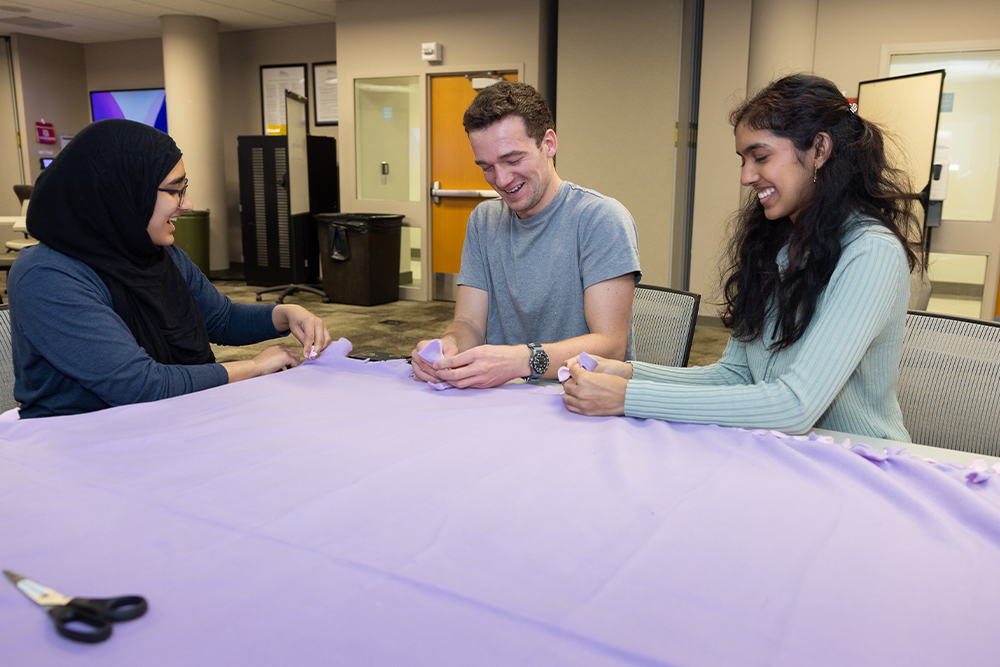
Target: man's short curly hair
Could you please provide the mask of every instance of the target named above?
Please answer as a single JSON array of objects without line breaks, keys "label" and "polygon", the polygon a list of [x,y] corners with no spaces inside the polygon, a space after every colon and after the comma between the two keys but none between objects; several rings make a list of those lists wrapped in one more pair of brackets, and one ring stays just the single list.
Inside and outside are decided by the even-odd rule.
[{"label": "man's short curly hair", "polygon": [[547,130],[555,128],[553,117],[546,101],[536,89],[525,83],[509,81],[501,81],[480,91],[463,116],[463,124],[467,133],[486,128],[511,115],[520,116],[524,121],[527,134],[540,146]]}]

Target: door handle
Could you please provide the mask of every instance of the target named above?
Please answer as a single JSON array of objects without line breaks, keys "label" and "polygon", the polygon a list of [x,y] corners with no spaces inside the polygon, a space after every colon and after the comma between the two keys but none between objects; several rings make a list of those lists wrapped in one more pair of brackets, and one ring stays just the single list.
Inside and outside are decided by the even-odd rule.
[{"label": "door handle", "polygon": [[467,197],[490,198],[500,198],[500,195],[493,190],[458,190],[440,189],[440,181],[434,181],[431,190],[431,195],[434,203],[439,205],[441,197]]}]

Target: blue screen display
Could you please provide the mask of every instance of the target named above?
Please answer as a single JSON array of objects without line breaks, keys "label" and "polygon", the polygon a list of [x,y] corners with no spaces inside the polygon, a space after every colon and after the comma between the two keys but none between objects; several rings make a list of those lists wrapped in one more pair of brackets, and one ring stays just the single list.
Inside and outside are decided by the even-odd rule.
[{"label": "blue screen display", "polygon": [[93,120],[96,121],[111,118],[123,118],[143,123],[167,133],[167,118],[165,94],[165,89],[145,89],[141,90],[107,91],[95,92],[90,92]]}]

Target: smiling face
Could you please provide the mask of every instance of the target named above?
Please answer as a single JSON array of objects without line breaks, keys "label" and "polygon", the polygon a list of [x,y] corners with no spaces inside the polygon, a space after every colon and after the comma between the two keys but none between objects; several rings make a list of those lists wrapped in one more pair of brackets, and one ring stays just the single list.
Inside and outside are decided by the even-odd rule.
[{"label": "smiling face", "polygon": [[553,199],[562,181],[555,172],[553,160],[558,145],[554,131],[547,129],[540,146],[528,136],[524,121],[520,116],[511,115],[482,129],[469,132],[469,138],[477,164],[481,167],[487,181],[522,220],[541,212]]},{"label": "smiling face", "polygon": [[813,180],[816,166],[822,167],[822,161],[813,149],[804,153],[797,151],[791,140],[779,137],[766,130],[752,130],[741,124],[735,129],[736,153],[742,158],[741,185],[754,188],[763,206],[766,219],[779,220],[787,216],[794,224],[812,199],[815,189]]},{"label": "smiling face", "polygon": [[[154,244],[158,246],[168,246],[174,243],[173,235],[175,228],[173,222],[180,213],[193,210],[193,204],[189,195],[186,192],[181,202],[179,195],[172,193],[157,191],[157,199],[153,214],[147,226],[147,231]],[[158,187],[179,190],[183,187],[186,176],[183,160],[180,160]]]}]

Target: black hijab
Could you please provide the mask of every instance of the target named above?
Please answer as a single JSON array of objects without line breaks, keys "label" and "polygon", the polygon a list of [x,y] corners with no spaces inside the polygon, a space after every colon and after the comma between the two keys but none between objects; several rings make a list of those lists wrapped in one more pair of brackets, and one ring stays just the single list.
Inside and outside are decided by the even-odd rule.
[{"label": "black hijab", "polygon": [[114,119],[93,123],[78,133],[35,182],[26,223],[30,234],[52,248],[90,266],[109,288],[115,312],[122,318],[138,342],[154,360],[166,364],[200,364],[214,362],[205,322],[191,291],[166,249],[153,243],[146,229],[154,212],[159,186],[183,155],[169,136],[149,126],[130,121]]}]

